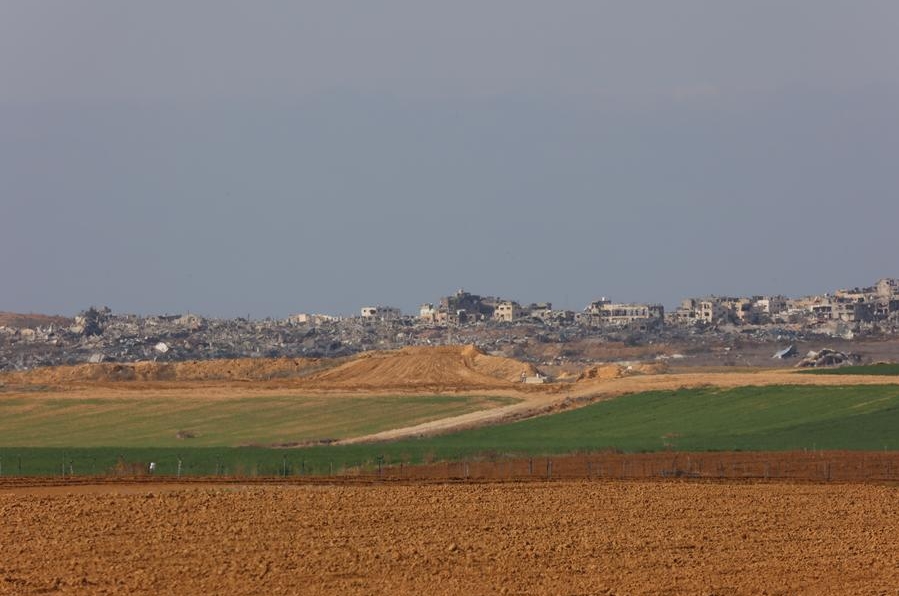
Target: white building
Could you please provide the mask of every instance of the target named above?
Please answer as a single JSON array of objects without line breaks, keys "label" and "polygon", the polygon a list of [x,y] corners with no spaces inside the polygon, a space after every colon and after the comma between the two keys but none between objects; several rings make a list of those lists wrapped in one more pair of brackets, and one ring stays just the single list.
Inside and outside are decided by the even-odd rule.
[{"label": "white building", "polygon": [[384,306],[366,306],[361,308],[361,318],[371,320],[386,321],[398,319],[402,316],[400,309],[392,307]]}]

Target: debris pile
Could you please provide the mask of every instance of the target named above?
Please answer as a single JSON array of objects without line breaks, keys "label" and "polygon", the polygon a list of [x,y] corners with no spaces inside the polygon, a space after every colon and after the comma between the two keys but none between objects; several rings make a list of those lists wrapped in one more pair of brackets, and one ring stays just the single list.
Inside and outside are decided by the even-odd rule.
[{"label": "debris pile", "polygon": [[802,368],[832,367],[856,364],[861,363],[861,356],[850,352],[846,353],[826,348],[819,351],[811,351],[795,366]]},{"label": "debris pile", "polygon": [[[148,316],[114,313],[108,308],[91,308],[73,318],[0,314],[0,371],[27,370],[37,367],[91,363],[175,362],[255,358],[337,358],[375,350],[388,350],[419,346],[473,345],[486,354],[512,358],[542,367],[556,377],[561,373],[573,374],[601,362],[624,364],[640,360],[675,360],[713,353],[716,366],[750,365],[742,354],[754,346],[815,344],[849,336],[848,323],[838,323],[847,329],[819,325],[810,327],[797,324],[743,325],[619,325],[597,326],[566,318],[528,319],[512,321],[482,320],[468,323],[442,324],[412,316],[384,319],[365,317],[295,316],[284,319],[206,318],[192,313]],[[854,325],[849,331],[856,341],[866,337],[883,337],[899,331]],[[780,358],[792,355],[788,349]]]}]

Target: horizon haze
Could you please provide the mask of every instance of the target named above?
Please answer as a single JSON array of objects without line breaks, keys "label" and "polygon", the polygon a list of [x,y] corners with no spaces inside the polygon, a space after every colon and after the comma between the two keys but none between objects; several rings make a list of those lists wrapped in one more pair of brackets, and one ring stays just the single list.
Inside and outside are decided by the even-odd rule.
[{"label": "horizon haze", "polygon": [[138,314],[193,312],[208,316],[282,317],[296,312],[357,313],[362,305],[392,305],[409,312],[457,289],[577,310],[603,295],[619,302],[659,302],[669,308],[688,296],[768,294],[807,295],[874,283],[880,277],[899,277],[899,167],[898,3],[870,0],[727,3],[693,0],[678,2],[411,2],[161,2],[128,4],[110,1],[11,1],[0,5],[0,267],[0,311],[72,315],[92,305]]}]

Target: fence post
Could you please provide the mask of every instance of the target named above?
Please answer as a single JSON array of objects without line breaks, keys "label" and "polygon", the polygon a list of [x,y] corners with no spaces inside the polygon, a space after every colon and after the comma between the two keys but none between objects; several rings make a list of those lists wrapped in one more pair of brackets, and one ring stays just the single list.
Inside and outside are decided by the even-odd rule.
[{"label": "fence post", "polygon": [[547,479],[550,479],[552,475],[552,460],[548,459],[547,462]]},{"label": "fence post", "polygon": [[177,458],[177,471],[176,475],[179,479],[181,477],[182,469],[182,459],[180,455],[178,455]]}]

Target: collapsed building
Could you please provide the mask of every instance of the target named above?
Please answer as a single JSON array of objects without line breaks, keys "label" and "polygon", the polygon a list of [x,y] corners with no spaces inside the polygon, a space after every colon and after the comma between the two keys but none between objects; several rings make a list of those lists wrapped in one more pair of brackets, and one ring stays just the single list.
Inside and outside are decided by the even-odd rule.
[{"label": "collapsed building", "polygon": [[590,303],[584,310],[578,319],[581,323],[592,326],[602,326],[606,325],[621,326],[636,324],[663,323],[665,318],[664,307],[659,304],[615,303],[604,297],[596,301]]},{"label": "collapsed building", "polygon": [[629,345],[659,342],[726,341],[737,336],[742,341],[777,342],[829,337],[851,339],[861,334],[899,334],[899,280],[884,278],[871,287],[837,291],[832,294],[795,299],[773,296],[689,298],[670,314],[657,304],[616,303],[604,298],[590,303],[582,312],[554,310],[549,302],[524,304],[511,300],[474,294],[462,290],[421,307],[416,316],[404,316],[398,307],[365,306],[353,317],[299,313],[283,319],[207,318],[191,313],[149,316],[113,313],[109,308],[91,308],[70,319],[63,317],[0,318],[0,370],[22,369],[45,365],[152,360],[167,361],[257,357],[338,357],[375,349],[392,349],[408,346],[471,343],[487,351],[511,351],[515,357],[527,358],[526,344],[571,344],[581,340],[623,342]]},{"label": "collapsed building", "polygon": [[763,296],[741,297],[710,296],[701,298],[690,298],[683,300],[681,304],[671,315],[667,321],[673,324],[689,325],[702,324],[710,325],[727,323],[732,324],[764,324],[784,322],[777,316],[787,310],[787,299],[783,296]]},{"label": "collapsed building", "polygon": [[399,319],[403,316],[399,308],[378,305],[380,306],[365,306],[360,309],[362,319],[369,320],[375,320],[384,322]]}]

